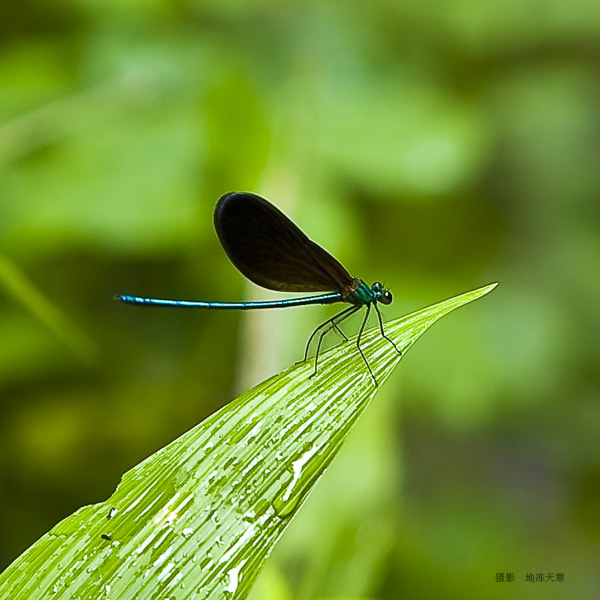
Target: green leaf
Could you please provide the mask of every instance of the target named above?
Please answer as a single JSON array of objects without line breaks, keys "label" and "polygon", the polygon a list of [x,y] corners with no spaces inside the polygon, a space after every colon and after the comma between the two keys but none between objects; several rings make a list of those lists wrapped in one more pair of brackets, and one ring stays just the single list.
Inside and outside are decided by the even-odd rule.
[{"label": "green leaf", "polygon": [[[46,599],[111,598],[202,599],[245,598],[272,548],[339,449],[355,422],[377,391],[352,340],[322,355],[317,376],[310,378],[314,362],[299,363],[253,388],[125,474],[113,496],[104,503],[84,507],[54,527],[0,575],[0,597],[31,600]],[[404,353],[430,325],[449,312],[490,292],[496,283],[450,299],[386,325],[386,332]],[[380,384],[388,378],[401,358],[375,328],[365,333],[361,345]]]}]

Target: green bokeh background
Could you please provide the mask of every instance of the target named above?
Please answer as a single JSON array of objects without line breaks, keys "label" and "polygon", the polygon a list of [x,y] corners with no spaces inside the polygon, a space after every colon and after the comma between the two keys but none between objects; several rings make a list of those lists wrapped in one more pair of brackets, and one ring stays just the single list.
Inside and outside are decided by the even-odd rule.
[{"label": "green bokeh background", "polygon": [[[254,592],[254,599],[594,598],[600,588],[600,277],[600,4],[592,0],[486,3],[475,0],[336,2],[129,0],[118,2],[22,0],[0,7],[0,569],[75,508],[108,498],[126,470],[203,419],[238,393],[300,358],[309,332],[334,309],[317,307],[241,315],[136,309],[113,302],[114,293],[219,300],[275,297],[246,283],[222,253],[212,227],[212,209],[219,195],[230,190],[252,190],[271,199],[354,273],[369,282],[382,279],[396,297],[384,313],[392,318],[494,280],[502,284],[491,296],[438,323],[404,359],[276,550]],[[527,573],[564,573],[565,583],[524,581]],[[496,583],[496,573],[515,573],[514,583]]]}]

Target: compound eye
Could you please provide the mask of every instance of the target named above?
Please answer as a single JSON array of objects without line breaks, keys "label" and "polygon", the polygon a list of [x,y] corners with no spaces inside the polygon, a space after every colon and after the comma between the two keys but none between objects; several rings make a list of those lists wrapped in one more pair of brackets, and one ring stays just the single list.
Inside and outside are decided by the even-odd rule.
[{"label": "compound eye", "polygon": [[380,293],[383,291],[383,287],[382,283],[378,282],[374,282],[372,286],[372,290],[376,293]]},{"label": "compound eye", "polygon": [[383,304],[388,305],[392,303],[393,299],[391,292],[386,290],[383,294],[380,301]]}]

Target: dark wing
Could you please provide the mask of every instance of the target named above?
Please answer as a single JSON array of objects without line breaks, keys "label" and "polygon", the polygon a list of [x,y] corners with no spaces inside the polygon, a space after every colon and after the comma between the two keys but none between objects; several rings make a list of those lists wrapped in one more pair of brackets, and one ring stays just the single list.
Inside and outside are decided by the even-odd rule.
[{"label": "dark wing", "polygon": [[215,208],[214,223],[218,237],[229,259],[242,274],[256,284],[272,290],[294,292],[331,291],[341,290],[352,284],[353,278],[337,260],[317,244],[313,242],[287,217],[278,209],[265,199],[252,193],[229,193],[220,198]]}]

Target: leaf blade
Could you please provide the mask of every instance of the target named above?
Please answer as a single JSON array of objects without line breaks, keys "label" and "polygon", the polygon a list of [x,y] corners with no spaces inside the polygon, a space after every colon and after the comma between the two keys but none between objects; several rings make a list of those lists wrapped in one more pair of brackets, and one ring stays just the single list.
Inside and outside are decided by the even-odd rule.
[{"label": "leaf blade", "polygon": [[[255,387],[126,473],[114,494],[106,502],[84,507],[55,526],[0,575],[0,591],[12,598],[42,599],[51,594],[57,600],[79,597],[142,598],[245,598],[271,550],[336,453],[377,390],[352,343],[346,343],[324,354],[317,377],[310,378],[313,362],[297,364]],[[453,310],[492,291],[496,283],[450,299],[386,324],[387,333],[404,352],[436,321]],[[366,332],[361,344],[380,383],[386,380],[401,359],[377,329]]]}]

